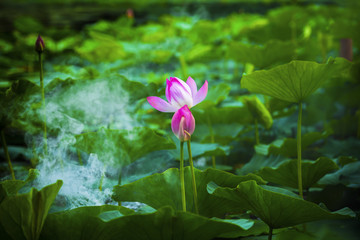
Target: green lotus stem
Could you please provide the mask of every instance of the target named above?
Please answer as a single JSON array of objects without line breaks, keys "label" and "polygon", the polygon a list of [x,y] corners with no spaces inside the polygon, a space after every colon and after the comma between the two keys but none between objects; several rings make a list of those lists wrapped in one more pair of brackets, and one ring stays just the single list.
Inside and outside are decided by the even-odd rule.
[{"label": "green lotus stem", "polygon": [[271,227],[269,227],[269,231],[268,240],[272,240],[273,228]]},{"label": "green lotus stem", "polygon": [[[215,140],[213,130],[210,119],[209,114],[207,118],[208,122],[209,132],[210,133],[211,143],[215,143]],[[215,168],[216,168],[216,160],[215,156],[212,156],[212,167]]]},{"label": "green lotus stem", "polygon": [[81,155],[81,151],[80,153],[79,149],[76,149],[79,162],[79,163],[82,167],[83,163]]},{"label": "green lotus stem", "polygon": [[215,156],[212,156],[212,167],[215,168],[216,168],[216,160]]},{"label": "green lotus stem", "polygon": [[257,118],[255,118],[255,135],[256,145],[259,145],[260,143],[259,137],[258,122]]},{"label": "green lotus stem", "polygon": [[42,99],[43,117],[43,131],[44,131],[43,135],[44,147],[44,152],[46,156],[47,154],[47,135],[46,118],[46,113],[45,98],[45,94],[43,76],[43,65],[42,52],[38,52],[39,56],[40,72],[40,84]]},{"label": "green lotus stem", "polygon": [[[121,186],[122,181],[121,170],[120,168],[120,170],[118,180],[118,185]],[[120,200],[118,203],[118,206],[121,206],[122,205]]]},{"label": "green lotus stem", "polygon": [[99,190],[102,191],[103,182],[105,175],[105,171],[106,167],[104,164],[103,170],[101,174],[100,182],[99,186]]},{"label": "green lotus stem", "polygon": [[6,142],[5,135],[3,130],[1,130],[1,137],[3,145],[4,151],[5,156],[7,160],[9,168],[12,178],[12,180],[15,180],[15,176],[11,161],[8,150]]},{"label": "green lotus stem", "polygon": [[188,77],[187,74],[187,64],[183,55],[180,55],[179,58],[181,68],[182,74],[185,79]]},{"label": "green lotus stem", "polygon": [[296,26],[296,22],[293,20],[290,21],[291,34],[291,38],[294,45],[295,53],[293,57],[293,60],[296,60],[297,58],[297,54],[296,50],[298,45],[297,38]]},{"label": "green lotus stem", "polygon": [[195,210],[196,214],[199,214],[198,205],[197,189],[196,184],[196,180],[195,176],[193,163],[191,149],[191,145],[190,138],[187,142],[188,150],[189,159],[191,172],[192,178],[193,194],[194,198],[194,202]]},{"label": "green lotus stem", "polygon": [[183,211],[186,212],[186,202],[185,189],[184,172],[184,165],[183,148],[184,143],[182,140],[180,143],[180,177],[181,189],[182,205]]},{"label": "green lotus stem", "polygon": [[235,62],[233,75],[233,79],[238,79],[239,75],[239,66],[237,65],[240,65],[236,62]]},{"label": "green lotus stem", "polygon": [[297,132],[297,157],[298,177],[298,188],[300,197],[303,198],[302,179],[302,174],[301,155],[301,128],[302,110],[302,104],[303,103],[299,102],[299,111],[298,115]]}]

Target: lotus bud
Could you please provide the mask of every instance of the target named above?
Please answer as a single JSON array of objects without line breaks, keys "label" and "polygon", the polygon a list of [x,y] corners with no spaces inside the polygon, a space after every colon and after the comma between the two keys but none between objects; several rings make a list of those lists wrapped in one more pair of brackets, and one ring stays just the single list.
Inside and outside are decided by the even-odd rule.
[{"label": "lotus bud", "polygon": [[178,139],[183,142],[189,140],[195,129],[195,119],[192,114],[187,105],[185,105],[177,111],[175,113],[172,119],[171,125],[173,133],[177,136]]},{"label": "lotus bud", "polygon": [[38,53],[42,53],[44,51],[45,47],[44,41],[43,40],[39,34],[35,44],[35,49]]}]

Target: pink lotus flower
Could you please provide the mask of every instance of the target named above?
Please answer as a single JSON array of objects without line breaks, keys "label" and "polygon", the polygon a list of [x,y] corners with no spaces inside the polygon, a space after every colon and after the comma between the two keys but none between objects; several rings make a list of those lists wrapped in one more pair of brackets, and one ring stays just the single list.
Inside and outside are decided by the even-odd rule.
[{"label": "pink lotus flower", "polygon": [[180,141],[188,141],[193,133],[195,129],[195,119],[192,114],[187,105],[182,106],[179,110],[175,112],[172,119],[171,126],[173,132],[177,137]]},{"label": "pink lotus flower", "polygon": [[186,83],[180,79],[175,77],[170,77],[170,81],[167,79],[165,94],[168,102],[160,98],[155,96],[151,96],[147,98],[149,104],[159,111],[164,112],[175,112],[181,108],[186,105],[190,108],[196,105],[204,100],[207,94],[208,88],[208,84],[207,79],[201,88],[197,91],[197,86],[194,80],[190,77],[188,78]]}]

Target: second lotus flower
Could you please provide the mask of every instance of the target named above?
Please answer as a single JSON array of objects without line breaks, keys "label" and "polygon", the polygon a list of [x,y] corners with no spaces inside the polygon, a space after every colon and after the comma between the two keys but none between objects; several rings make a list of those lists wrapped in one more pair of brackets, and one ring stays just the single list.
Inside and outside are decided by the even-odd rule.
[{"label": "second lotus flower", "polygon": [[147,99],[151,106],[152,106],[159,111],[164,112],[175,112],[181,108],[186,105],[190,108],[196,105],[204,100],[207,94],[208,88],[208,84],[207,80],[199,90],[197,90],[197,86],[194,80],[190,77],[188,78],[186,83],[180,79],[175,77],[170,77],[170,82],[167,78],[167,83],[165,93],[168,102],[160,98],[155,96],[151,96],[147,98]]}]

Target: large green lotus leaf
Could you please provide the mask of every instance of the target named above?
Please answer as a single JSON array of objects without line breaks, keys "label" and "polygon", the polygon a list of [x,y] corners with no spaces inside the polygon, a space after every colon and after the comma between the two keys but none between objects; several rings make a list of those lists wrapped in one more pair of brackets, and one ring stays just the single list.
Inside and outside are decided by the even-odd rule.
[{"label": "large green lotus leaf", "polygon": [[[39,239],[96,239],[96,236],[102,232],[100,231],[104,228],[105,224],[103,223],[122,216],[126,216],[134,213],[134,211],[121,206],[104,205],[102,206],[80,207],[75,209],[54,213],[49,214],[45,222],[43,230]],[[96,221],[96,217],[102,220],[103,221]]]},{"label": "large green lotus leaf", "polygon": [[220,187],[213,183],[209,183],[208,188],[209,193],[216,196],[236,202],[240,205],[243,206],[252,211],[252,213],[261,219],[272,228],[279,228],[288,227],[307,222],[325,219],[345,219],[355,217],[355,213],[348,208],[344,208],[335,212],[331,212],[311,202],[306,201],[289,191],[281,188],[266,186],[259,186],[255,181],[251,180],[240,183],[236,188]]},{"label": "large green lotus leaf", "polygon": [[25,181],[21,180],[9,180],[1,181],[0,184],[0,203],[8,196],[12,196],[17,194],[20,189],[26,184],[29,182],[33,181],[36,177],[38,173],[38,170],[34,169],[30,169],[28,175],[27,179]]},{"label": "large green lotus leaf", "polygon": [[55,183],[47,186],[39,191],[33,188],[29,193],[14,196],[10,196],[3,200],[0,205],[0,222],[3,229],[7,234],[9,239],[19,239],[35,240],[39,239],[47,214],[56,196],[62,185],[62,181],[60,179]]},{"label": "large green lotus leaf", "polygon": [[[147,204],[153,208],[157,209],[166,205],[169,205],[178,210],[182,209],[180,190],[179,169],[175,168],[171,168],[160,174],[155,174],[138,180],[132,183],[121,186],[115,186],[113,192],[113,199],[116,201],[138,201]],[[222,199],[208,194],[206,187],[208,182],[212,181],[225,186],[234,187],[240,182],[252,179],[260,183],[264,183],[262,179],[255,175],[251,174],[244,176],[238,176],[222,171],[210,168],[208,170],[202,171],[195,169],[195,173],[198,196],[199,213],[204,216],[213,217],[219,217],[228,212],[239,211],[243,209],[242,206],[235,204],[235,202]],[[195,212],[194,210],[192,186],[192,180],[190,171],[190,167],[185,167],[186,206],[188,211]]]},{"label": "large green lotus leaf", "polygon": [[[293,159],[282,164],[276,168],[265,167],[256,173],[260,176],[266,181],[294,188],[298,188],[297,159]],[[308,189],[314,185],[324,176],[329,173],[338,169],[338,167],[336,163],[330,159],[325,157],[321,157],[314,161],[310,161],[302,160],[302,183],[304,189]]]},{"label": "large green lotus leaf", "polygon": [[156,131],[145,127],[137,127],[130,130],[119,130],[101,129],[96,132],[90,132],[82,134],[76,136],[76,142],[75,146],[79,149],[88,153],[95,153],[98,155],[99,159],[106,163],[111,165],[115,163],[121,164],[123,166],[128,164],[149,153],[154,151],[175,148],[175,145],[171,138],[163,135]]},{"label": "large green lotus leaf", "polygon": [[267,42],[264,46],[256,45],[252,45],[246,44],[239,42],[232,42],[229,47],[227,53],[228,57],[235,60],[239,62],[246,63],[248,62],[254,64],[256,67],[263,68],[270,66],[278,62],[286,62],[291,61],[293,57],[295,52],[295,47],[293,43],[289,41],[285,42],[272,40]]},{"label": "large green lotus leaf", "polygon": [[[190,213],[179,211],[174,211],[171,207],[167,206],[160,208],[156,212],[148,214],[124,214],[117,210],[115,206],[102,206],[100,207],[91,207],[74,209],[69,211],[51,214],[47,220],[41,239],[48,239],[89,240],[94,239],[111,240],[115,239],[140,240],[176,239],[181,240],[209,240],[226,233],[235,236],[244,236],[259,233],[259,229],[252,230],[253,221],[244,219],[232,222],[227,222],[220,219],[211,219]],[[104,214],[108,215],[109,217],[104,218]]]},{"label": "large green lotus leaf", "polygon": [[286,101],[299,103],[301,101],[320,87],[321,87],[324,82],[334,76],[340,69],[340,64],[336,64],[336,59],[331,59],[325,64],[319,64],[315,62],[305,61],[291,61],[290,63],[278,66],[268,70],[264,70],[256,71],[250,74],[243,76],[241,82],[242,87],[247,89],[252,92],[264,94]]},{"label": "large green lotus leaf", "polygon": [[266,129],[269,129],[272,125],[273,121],[272,117],[270,113],[263,103],[255,96],[256,97],[251,97],[245,98],[243,99],[249,110],[255,119],[257,119],[261,125],[262,124]]}]

